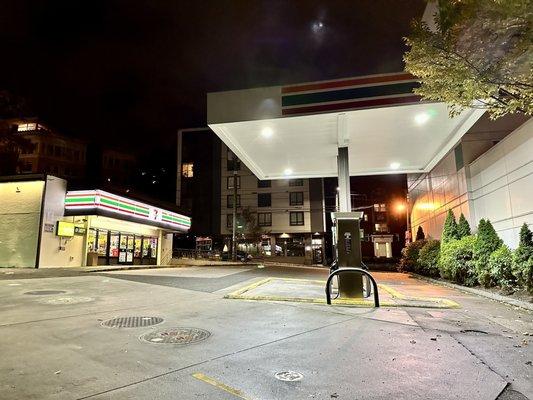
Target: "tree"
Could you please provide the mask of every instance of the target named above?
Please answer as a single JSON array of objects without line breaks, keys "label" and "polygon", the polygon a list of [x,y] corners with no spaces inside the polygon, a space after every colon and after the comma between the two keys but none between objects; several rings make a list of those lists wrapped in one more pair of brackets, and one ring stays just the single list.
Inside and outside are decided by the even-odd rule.
[{"label": "tree", "polygon": [[528,115],[533,115],[533,25],[531,21],[533,13],[532,0],[438,0],[439,10],[434,16],[435,29],[422,21],[413,22],[412,34],[404,40],[410,48],[404,56],[407,71],[419,78],[421,85],[414,91],[427,100],[447,102],[452,117],[469,107],[477,107],[487,109],[493,119],[509,113],[522,112]]},{"label": "tree", "polygon": [[422,226],[419,226],[417,230],[415,241],[424,240],[425,238],[425,234],[423,230]]},{"label": "tree", "polygon": [[463,213],[461,213],[457,227],[458,233],[459,238],[463,238],[463,237],[471,235],[471,231],[470,226],[468,222]]},{"label": "tree", "polygon": [[33,148],[31,141],[17,133],[12,126],[11,119],[16,118],[20,118],[24,113],[24,103],[19,99],[12,96],[6,91],[0,91],[0,175],[10,175],[16,173],[20,150],[29,150]]},{"label": "tree", "polygon": [[452,210],[448,210],[448,213],[443,227],[443,231],[441,237],[441,244],[442,246],[446,245],[449,241],[459,239],[458,226],[454,214]]},{"label": "tree", "polygon": [[488,269],[489,269],[492,282],[500,286],[504,291],[510,291],[516,282],[516,280],[512,272],[512,253],[508,246],[502,244],[499,248],[490,254],[488,261]]},{"label": "tree", "polygon": [[268,233],[263,228],[258,225],[256,218],[251,211],[249,207],[244,207],[241,214],[237,216],[236,235],[237,239],[244,239],[254,244],[257,248],[262,240],[262,236]]},{"label": "tree", "polygon": [[521,226],[519,244],[513,255],[513,274],[516,278],[519,284],[527,288],[528,291],[533,292],[533,236],[531,231],[526,223]]},{"label": "tree", "polygon": [[497,282],[494,282],[491,273],[488,262],[492,253],[502,246],[503,242],[498,236],[493,226],[489,220],[480,219],[474,247],[473,256],[476,273],[480,284],[486,287],[494,286]]}]

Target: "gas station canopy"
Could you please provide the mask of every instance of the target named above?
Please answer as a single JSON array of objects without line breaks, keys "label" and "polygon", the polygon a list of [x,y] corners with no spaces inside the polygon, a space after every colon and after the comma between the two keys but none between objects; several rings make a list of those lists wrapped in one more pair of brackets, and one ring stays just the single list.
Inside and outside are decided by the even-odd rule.
[{"label": "gas station canopy", "polygon": [[483,110],[470,109],[451,119],[445,104],[424,102],[411,91],[418,84],[412,75],[404,73],[395,73],[302,84],[212,93],[208,93],[208,125],[259,179],[304,178],[337,176],[337,156],[339,147],[349,147],[349,171],[351,176],[379,174],[427,172],[448,152],[483,114]]}]

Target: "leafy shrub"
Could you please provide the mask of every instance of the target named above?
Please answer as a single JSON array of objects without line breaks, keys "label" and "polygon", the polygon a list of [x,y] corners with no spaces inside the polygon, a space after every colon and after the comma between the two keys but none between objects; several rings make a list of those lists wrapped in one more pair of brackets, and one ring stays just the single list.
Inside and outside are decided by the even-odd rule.
[{"label": "leafy shrub", "polygon": [[443,231],[441,237],[441,242],[444,246],[448,241],[453,240],[459,239],[457,223],[453,214],[452,210],[448,210],[448,213],[443,227]]},{"label": "leafy shrub", "polygon": [[439,277],[439,271],[438,264],[440,253],[440,241],[433,239],[428,239],[425,244],[419,251],[418,264],[419,268],[418,272],[424,275],[434,277]]},{"label": "leafy shrub", "polygon": [[470,226],[468,222],[463,213],[461,213],[457,226],[458,237],[461,238],[471,235],[471,231]]},{"label": "leafy shrub", "polygon": [[518,248],[514,252],[512,266],[513,274],[517,280],[519,285],[525,287],[528,291],[533,292],[533,236],[531,231],[525,223],[524,223],[520,231],[520,239]]},{"label": "leafy shrub", "polygon": [[418,264],[419,252],[426,242],[425,240],[418,240],[420,241],[415,241],[408,244],[402,250],[402,258],[400,259],[399,268],[398,268],[400,272],[416,272],[419,268]]},{"label": "leafy shrub", "polygon": [[502,246],[503,242],[498,236],[490,221],[488,220],[481,219],[479,223],[473,254],[474,262],[477,278],[480,284],[486,287],[494,286],[497,282],[493,280],[490,269],[488,264],[490,255],[495,251]]},{"label": "leafy shrub", "polygon": [[441,251],[439,259],[439,270],[442,277],[460,284],[471,286],[475,285],[477,281],[473,261],[473,255],[476,238],[475,236],[466,236],[458,240],[451,240],[445,245],[441,245]]},{"label": "leafy shrub", "polygon": [[515,278],[512,272],[512,253],[508,246],[502,245],[490,255],[488,261],[488,268],[490,272],[491,282],[494,284],[499,286],[503,289],[509,290],[516,282]]},{"label": "leafy shrub", "polygon": [[423,230],[422,226],[419,226],[417,230],[415,241],[424,240],[425,238],[425,234]]}]

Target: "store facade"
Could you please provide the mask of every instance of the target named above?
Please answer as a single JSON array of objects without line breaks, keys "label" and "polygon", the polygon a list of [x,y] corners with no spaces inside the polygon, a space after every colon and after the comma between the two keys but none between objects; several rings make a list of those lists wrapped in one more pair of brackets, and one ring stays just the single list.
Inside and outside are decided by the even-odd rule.
[{"label": "store facade", "polygon": [[0,209],[0,267],[48,267],[114,265],[118,264],[135,265],[163,265],[168,263],[172,257],[172,241],[174,233],[184,233],[189,230],[191,222],[189,217],[145,203],[100,190],[66,191],[66,180],[51,176],[37,176],[24,179],[18,178],[13,181],[0,182],[0,193],[5,201],[6,209]]}]

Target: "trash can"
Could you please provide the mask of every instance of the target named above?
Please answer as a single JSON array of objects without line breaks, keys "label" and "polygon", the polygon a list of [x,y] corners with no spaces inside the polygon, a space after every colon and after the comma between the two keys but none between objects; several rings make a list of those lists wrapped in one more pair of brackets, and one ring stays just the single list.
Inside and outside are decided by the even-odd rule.
[{"label": "trash can", "polygon": [[96,252],[88,252],[87,255],[87,266],[97,266],[98,264],[98,253]]}]

